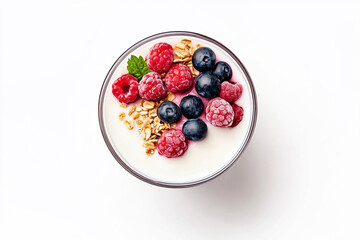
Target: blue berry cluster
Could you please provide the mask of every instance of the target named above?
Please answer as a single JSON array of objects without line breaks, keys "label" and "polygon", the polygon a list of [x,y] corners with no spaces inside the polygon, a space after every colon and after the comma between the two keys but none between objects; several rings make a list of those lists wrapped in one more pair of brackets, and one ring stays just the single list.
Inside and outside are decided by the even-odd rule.
[{"label": "blue berry cluster", "polygon": [[157,110],[157,114],[160,119],[164,122],[171,123],[175,123],[179,121],[183,115],[188,119],[184,124],[182,128],[183,133],[186,138],[193,141],[199,141],[205,138],[207,134],[207,127],[206,123],[202,120],[198,118],[204,110],[204,105],[202,101],[199,97],[192,95],[188,95],[181,100],[180,107],[176,104],[170,101],[166,101],[160,104]]},{"label": "blue berry cluster", "polygon": [[202,113],[204,109],[204,105],[202,101],[199,97],[193,95],[189,95],[184,97],[181,101],[180,106],[182,112],[184,116],[188,118],[188,119],[184,124],[182,130],[185,137],[190,140],[195,141],[199,141],[205,138],[207,134],[207,127],[206,123],[202,120],[198,118]]},{"label": "blue berry cluster", "polygon": [[194,52],[192,59],[192,63],[195,69],[202,73],[195,79],[195,88],[198,94],[203,97],[208,98],[213,98],[219,96],[221,88],[221,82],[230,80],[232,76],[232,70],[230,66],[225,62],[216,62],[216,56],[214,52],[209,48],[205,47],[201,47]]},{"label": "blue berry cluster", "polygon": [[[221,83],[224,81],[229,81],[232,76],[232,71],[230,66],[225,62],[216,62],[216,54],[209,48],[205,47],[201,47],[194,52],[192,59],[192,63],[195,69],[202,73],[197,76],[195,83],[195,88],[200,97],[211,98],[218,97],[221,89]],[[199,118],[204,110],[204,105],[202,101],[199,97],[192,95],[187,95],[181,101],[180,106],[172,102],[168,101],[161,103],[157,110],[157,114],[162,121],[170,123],[177,123],[183,114],[188,119],[184,124],[182,128],[183,133],[186,138],[193,141],[199,141],[205,138],[208,130],[205,122]]]}]

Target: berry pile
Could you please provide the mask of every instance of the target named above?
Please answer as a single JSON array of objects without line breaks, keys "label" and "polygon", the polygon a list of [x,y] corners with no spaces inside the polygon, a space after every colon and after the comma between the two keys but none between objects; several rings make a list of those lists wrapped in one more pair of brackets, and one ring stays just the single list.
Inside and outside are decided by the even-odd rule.
[{"label": "berry pile", "polygon": [[[182,46],[182,42],[173,48],[169,43],[160,42],[151,47],[145,59],[141,56],[137,57],[132,55],[128,61],[128,74],[123,75],[113,82],[112,89],[113,95],[122,103],[126,104],[135,102],[139,98],[148,101],[154,101],[156,116],[161,123],[167,124],[175,127],[176,123],[182,123],[176,128],[165,130],[160,136],[155,142],[158,153],[168,158],[180,157],[187,151],[189,141],[200,141],[206,138],[208,130],[207,123],[217,127],[226,128],[236,127],[242,120],[244,113],[243,108],[235,103],[242,95],[243,89],[241,84],[232,80],[232,69],[228,63],[221,61],[216,61],[216,56],[213,50],[207,47],[197,46],[196,50],[187,45],[187,52],[177,55]],[[185,95],[177,106],[168,96]],[[186,94],[192,90],[196,89],[196,94]],[[208,104],[204,104],[203,99],[209,99]],[[189,45],[189,40],[184,41]]]}]

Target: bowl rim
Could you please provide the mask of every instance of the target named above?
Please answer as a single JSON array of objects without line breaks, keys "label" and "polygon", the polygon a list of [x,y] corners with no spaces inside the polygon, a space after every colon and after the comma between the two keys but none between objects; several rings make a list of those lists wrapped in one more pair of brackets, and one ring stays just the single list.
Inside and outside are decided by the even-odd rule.
[{"label": "bowl rim", "polygon": [[[105,142],[110,152],[120,165],[132,175],[145,182],[159,187],[176,188],[182,188],[195,186],[209,181],[219,176],[231,167],[239,158],[247,146],[253,135],[257,120],[258,109],[255,88],[252,80],[246,68],[233,52],[226,47],[221,43],[207,36],[195,32],[185,31],[166,31],[149,36],[135,43],[120,55],[111,67],[105,78],[100,91],[98,103],[98,119],[101,132]],[[238,151],[231,161],[230,161],[215,173],[205,178],[190,182],[182,183],[165,182],[149,178],[145,176],[133,169],[124,162],[116,152],[110,141],[105,129],[103,109],[105,94],[111,78],[117,67],[125,58],[129,53],[138,47],[149,42],[164,37],[177,36],[180,35],[190,37],[195,37],[212,43],[223,49],[239,65],[245,76],[247,82],[248,82],[251,94],[253,109],[248,133],[247,134],[244,143]]]}]

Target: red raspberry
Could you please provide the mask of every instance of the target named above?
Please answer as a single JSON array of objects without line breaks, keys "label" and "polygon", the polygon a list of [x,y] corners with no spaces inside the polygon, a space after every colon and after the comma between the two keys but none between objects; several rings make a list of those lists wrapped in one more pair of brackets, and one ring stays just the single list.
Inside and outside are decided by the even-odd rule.
[{"label": "red raspberry", "polygon": [[235,127],[241,122],[243,118],[244,112],[243,108],[234,103],[230,103],[234,111],[234,119],[232,125],[229,127]]},{"label": "red raspberry", "polygon": [[221,90],[219,96],[229,102],[233,102],[237,100],[241,97],[243,89],[242,85],[241,84],[237,82],[234,84],[231,83],[227,81],[225,81],[221,83]]},{"label": "red raspberry", "polygon": [[232,125],[234,117],[234,111],[229,102],[221,98],[217,97],[209,101],[208,105],[206,109],[206,119],[213,125],[219,127],[228,127]]},{"label": "red raspberry", "polygon": [[157,148],[159,154],[164,156],[168,158],[172,158],[179,157],[185,153],[187,149],[187,144],[184,136],[181,130],[176,129],[172,129],[167,131],[162,134],[158,141]]},{"label": "red raspberry", "polygon": [[153,71],[160,73],[162,73],[168,71],[173,61],[174,57],[174,52],[172,46],[167,43],[160,42],[151,47],[150,51],[146,59],[147,59],[147,64],[149,68]]},{"label": "red raspberry", "polygon": [[125,74],[113,82],[112,87],[112,92],[113,94],[120,102],[125,103],[133,102],[136,100],[138,93],[138,83],[137,79],[133,76],[131,75]]},{"label": "red raspberry", "polygon": [[167,93],[167,91],[163,82],[160,75],[155,72],[151,72],[145,75],[144,75],[142,79],[139,84],[139,93],[140,97],[146,100],[151,100],[158,101],[166,97]]},{"label": "red raspberry", "polygon": [[190,68],[183,64],[174,64],[170,69],[166,75],[165,79],[165,83],[170,92],[178,92],[186,90],[192,87],[194,82],[194,81]]}]

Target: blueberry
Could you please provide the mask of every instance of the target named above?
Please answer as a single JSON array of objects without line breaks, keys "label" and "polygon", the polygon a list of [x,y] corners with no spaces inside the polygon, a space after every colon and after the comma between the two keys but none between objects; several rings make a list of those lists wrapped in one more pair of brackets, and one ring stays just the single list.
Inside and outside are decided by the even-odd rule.
[{"label": "blueberry", "polygon": [[203,120],[199,119],[188,119],[184,124],[182,128],[183,133],[186,138],[193,141],[199,141],[205,138],[207,134],[207,126],[205,122]]},{"label": "blueberry", "polygon": [[164,101],[166,102],[161,103],[157,110],[157,114],[160,119],[165,122],[170,123],[175,123],[179,121],[182,115],[181,111],[179,106],[174,103],[169,101]]},{"label": "blueberry", "polygon": [[181,100],[180,107],[182,113],[186,118],[191,119],[196,118],[200,116],[204,109],[204,106],[202,101],[199,97],[192,95],[188,95]]},{"label": "blueberry", "polygon": [[221,83],[219,79],[214,75],[210,72],[205,72],[203,73],[202,73],[196,78],[195,83],[195,88],[198,94],[203,97],[208,98],[213,98],[219,95],[221,87]]},{"label": "blueberry", "polygon": [[198,48],[194,53],[192,58],[192,62],[195,69],[201,72],[204,72],[212,70],[215,64],[216,56],[214,52],[209,48],[205,47],[200,47],[202,48]]},{"label": "blueberry", "polygon": [[217,62],[215,65],[214,70],[212,71],[214,75],[218,77],[221,82],[225,81],[229,81],[231,79],[232,75],[232,70],[230,66],[225,62]]}]

